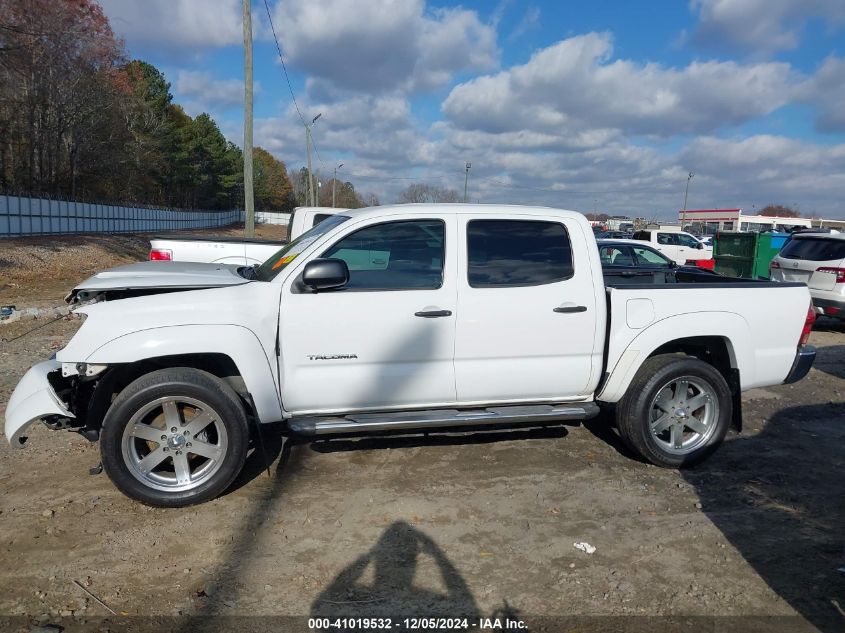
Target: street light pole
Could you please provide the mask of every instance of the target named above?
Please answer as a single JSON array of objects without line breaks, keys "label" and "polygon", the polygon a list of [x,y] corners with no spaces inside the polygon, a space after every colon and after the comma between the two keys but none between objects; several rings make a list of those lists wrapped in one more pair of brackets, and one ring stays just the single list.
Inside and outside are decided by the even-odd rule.
[{"label": "street light pole", "polygon": [[312,164],[311,157],[311,149],[312,145],[311,134],[311,128],[320,117],[322,113],[318,113],[312,120],[310,124],[305,124],[306,138],[307,165],[308,173],[308,181],[306,191],[306,206],[316,206],[313,182]]},{"label": "street light pole", "polygon": [[681,230],[684,230],[684,226],[686,219],[686,214],[688,193],[690,180],[694,177],[695,173],[690,171],[688,174],[688,178],[686,184],[684,203],[682,213],[681,226]]},{"label": "street light pole", "polygon": [[466,161],[465,170],[466,168],[465,177],[464,203],[467,203],[468,199],[467,195],[468,185],[468,174],[471,167],[471,163]]},{"label": "street light pole", "polygon": [[336,204],[336,190],[337,174],[337,170],[343,166],[343,163],[340,163],[335,166],[333,179],[332,186],[332,208],[335,208]]}]

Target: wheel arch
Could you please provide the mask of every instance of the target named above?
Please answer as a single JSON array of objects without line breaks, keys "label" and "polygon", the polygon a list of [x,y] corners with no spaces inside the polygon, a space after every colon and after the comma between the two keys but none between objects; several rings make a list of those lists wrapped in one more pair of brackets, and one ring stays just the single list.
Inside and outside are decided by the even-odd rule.
[{"label": "wheel arch", "polygon": [[[176,367],[189,367],[205,371],[226,381],[240,396],[259,422],[273,422],[283,418],[276,374],[261,344],[251,331],[239,326],[173,326],[140,331],[119,337],[101,346],[84,360],[89,363],[109,365],[109,369],[92,397],[97,399],[95,404],[102,409],[104,401],[109,401],[115,392],[141,375],[157,369]],[[95,414],[88,419],[98,419]]]},{"label": "wheel arch", "polygon": [[[661,354],[680,353],[695,357],[714,366],[725,378],[737,398],[741,389],[740,368],[747,374],[753,374],[755,360],[748,324],[740,315],[732,313],[714,312],[677,315],[657,322],[639,332],[619,355],[603,388],[595,398],[601,402],[616,403],[622,398],[642,365],[648,359]],[[666,340],[669,332],[684,333]],[[753,379],[753,375],[747,375],[742,378]]]}]

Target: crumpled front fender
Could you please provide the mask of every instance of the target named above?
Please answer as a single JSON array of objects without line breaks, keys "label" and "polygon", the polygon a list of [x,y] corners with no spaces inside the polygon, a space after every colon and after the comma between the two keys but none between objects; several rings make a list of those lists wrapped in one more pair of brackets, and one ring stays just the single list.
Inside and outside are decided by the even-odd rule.
[{"label": "crumpled front fender", "polygon": [[22,448],[27,438],[24,434],[31,423],[53,416],[71,418],[75,417],[67,408],[54,391],[47,378],[49,373],[61,370],[61,363],[54,360],[40,362],[30,368],[17,385],[8,402],[5,415],[5,436],[13,447]]}]

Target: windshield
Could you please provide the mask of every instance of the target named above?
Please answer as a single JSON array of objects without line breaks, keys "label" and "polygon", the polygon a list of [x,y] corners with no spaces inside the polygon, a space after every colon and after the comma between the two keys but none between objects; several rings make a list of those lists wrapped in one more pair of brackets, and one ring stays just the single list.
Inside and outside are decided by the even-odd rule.
[{"label": "windshield", "polygon": [[262,281],[270,281],[281,272],[284,268],[317,239],[349,219],[349,216],[335,215],[325,219],[286,245],[255,269],[255,279]]}]

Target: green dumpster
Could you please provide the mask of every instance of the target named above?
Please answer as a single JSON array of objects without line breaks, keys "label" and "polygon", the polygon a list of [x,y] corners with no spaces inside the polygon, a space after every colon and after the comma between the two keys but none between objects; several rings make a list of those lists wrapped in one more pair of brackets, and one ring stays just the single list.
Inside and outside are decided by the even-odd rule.
[{"label": "green dumpster", "polygon": [[719,232],[714,239],[714,247],[715,271],[728,276],[752,279],[769,279],[769,264],[780,249],[784,241],[778,233],[759,233]]}]

